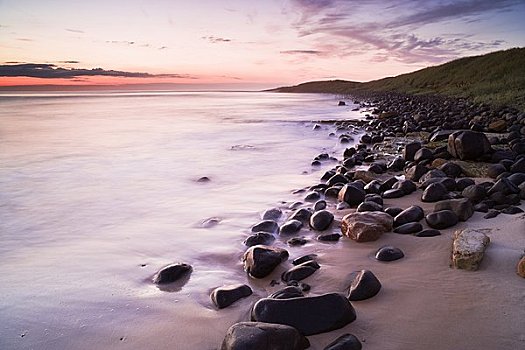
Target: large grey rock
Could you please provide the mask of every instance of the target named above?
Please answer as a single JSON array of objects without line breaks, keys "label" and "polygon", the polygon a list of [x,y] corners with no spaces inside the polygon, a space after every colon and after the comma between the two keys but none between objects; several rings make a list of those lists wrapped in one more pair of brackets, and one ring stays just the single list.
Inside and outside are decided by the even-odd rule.
[{"label": "large grey rock", "polygon": [[389,214],[382,212],[356,212],[348,214],[342,218],[341,230],[344,235],[358,242],[364,242],[377,240],[384,232],[391,231],[393,226],[393,218]]},{"label": "large grey rock", "polygon": [[466,131],[458,131],[451,134],[448,139],[447,151],[455,158],[463,160],[473,160],[491,152],[492,150],[489,140],[484,133],[465,130]]},{"label": "large grey rock", "polygon": [[356,314],[354,309],[350,302],[344,295],[337,293],[331,293],[318,296],[310,297],[301,297],[285,299],[280,299],[264,298],[255,303],[251,312],[251,317],[253,321],[282,324],[291,326],[295,328],[302,334],[306,336],[330,331],[343,327],[352,322],[356,319]]},{"label": "large grey rock", "polygon": [[245,253],[243,259],[244,269],[251,277],[258,278],[263,278],[267,276],[283,261],[287,259],[289,255],[287,251],[283,249],[271,247],[263,245],[257,245],[249,248]]},{"label": "large grey rock", "polygon": [[454,237],[452,251],[452,266],[459,269],[472,270],[470,271],[477,270],[483,258],[486,249],[490,242],[490,238],[480,231],[466,228],[468,229],[459,230],[455,232]]},{"label": "large grey rock", "polygon": [[290,326],[277,324],[271,324],[259,322],[240,322],[230,327],[222,343],[220,350],[300,350],[307,349],[310,345],[307,338],[300,334],[298,330]]}]

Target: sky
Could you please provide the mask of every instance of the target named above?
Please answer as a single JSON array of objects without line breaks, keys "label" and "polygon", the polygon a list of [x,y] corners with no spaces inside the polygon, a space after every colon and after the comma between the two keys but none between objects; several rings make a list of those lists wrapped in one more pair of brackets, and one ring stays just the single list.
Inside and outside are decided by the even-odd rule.
[{"label": "sky", "polygon": [[55,85],[176,84],[183,86],[228,86],[266,88],[317,80],[343,79],[357,81],[367,81],[400,74],[443,63],[460,57],[476,55],[525,45],[525,0],[465,0],[459,1],[433,0],[260,0],[196,1],[182,0],[90,0],[0,0],[0,86],[45,84]]}]

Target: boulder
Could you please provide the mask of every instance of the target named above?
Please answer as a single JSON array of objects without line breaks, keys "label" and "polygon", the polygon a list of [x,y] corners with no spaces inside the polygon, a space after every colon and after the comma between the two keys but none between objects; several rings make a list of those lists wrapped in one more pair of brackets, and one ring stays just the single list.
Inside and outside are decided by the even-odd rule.
[{"label": "boulder", "polygon": [[389,214],[382,212],[356,212],[348,214],[342,218],[341,230],[344,235],[358,242],[364,242],[377,240],[383,233],[391,230],[393,225],[393,219]]},{"label": "boulder", "polygon": [[424,213],[423,209],[419,206],[415,205],[413,205],[402,211],[397,215],[395,216],[394,221],[393,223],[394,227],[400,226],[407,223],[413,222],[417,222],[423,219],[424,217]]},{"label": "boulder", "polygon": [[263,221],[264,220],[272,220],[276,221],[280,218],[282,214],[282,210],[280,208],[274,207],[275,208],[266,209],[262,216]]},{"label": "boulder", "polygon": [[304,294],[301,288],[297,286],[294,286],[290,285],[269,295],[268,298],[279,299],[286,299],[299,297],[303,297],[305,295]]},{"label": "boulder", "polygon": [[290,326],[277,324],[271,324],[259,322],[240,322],[230,327],[222,343],[220,350],[301,350],[309,348],[310,344],[307,338],[300,334],[298,330]]},{"label": "boulder", "polygon": [[454,237],[452,251],[452,266],[459,269],[471,270],[472,271],[477,270],[483,258],[485,250],[490,242],[490,238],[482,232],[477,230],[466,228],[468,229],[459,230],[455,232]]},{"label": "boulder", "polygon": [[461,195],[466,198],[470,199],[473,203],[478,203],[480,202],[487,197],[487,191],[484,186],[478,185],[469,185],[471,186],[467,186],[462,192]]},{"label": "boulder", "polygon": [[447,151],[455,158],[463,160],[473,160],[491,152],[492,150],[490,143],[486,135],[483,133],[466,130],[464,131],[458,131],[451,134],[448,138]]},{"label": "boulder", "polygon": [[422,230],[423,226],[418,222],[410,222],[397,227],[392,231],[399,234],[411,234],[416,233]]},{"label": "boulder", "polygon": [[296,211],[290,216],[289,220],[298,220],[304,223],[305,223],[309,222],[312,212],[309,210],[305,208],[301,208]]},{"label": "boulder", "polygon": [[351,301],[359,301],[363,300],[368,299],[374,296],[380,291],[381,287],[381,283],[377,278],[371,271],[367,270],[360,270],[354,278],[350,286],[349,290],[348,299]]},{"label": "boulder", "polygon": [[400,180],[393,185],[392,189],[401,189],[404,193],[404,194],[408,195],[417,190],[417,186],[416,185],[413,181],[407,180]]},{"label": "boulder", "polygon": [[419,232],[414,233],[414,236],[419,237],[432,237],[441,235],[440,231],[435,229],[426,229]]},{"label": "boulder", "polygon": [[156,273],[153,279],[153,283],[158,284],[166,284],[175,282],[186,276],[191,273],[192,269],[191,265],[183,263],[174,263],[176,264],[171,264],[164,267]]},{"label": "boulder", "polygon": [[277,232],[279,228],[278,223],[272,220],[263,220],[257,224],[253,226],[252,225],[251,231],[254,232],[260,232],[277,233]]},{"label": "boulder", "polygon": [[303,226],[302,222],[298,220],[293,219],[286,222],[280,227],[279,232],[280,235],[289,235],[294,234],[300,231]]},{"label": "boulder", "polygon": [[453,199],[441,201],[435,204],[434,211],[448,210],[452,210],[457,216],[460,221],[466,221],[472,216],[474,212],[474,208],[472,203],[467,197],[462,199]]},{"label": "boulder", "polygon": [[293,267],[282,274],[281,279],[286,282],[293,281],[291,280],[299,281],[304,279],[308,277],[313,274],[316,270],[321,267],[314,261],[309,261],[302,264]]},{"label": "boulder", "polygon": [[250,236],[243,242],[245,245],[249,247],[257,245],[268,245],[272,243],[275,239],[275,238],[272,233],[265,232],[258,232]]},{"label": "boulder", "polygon": [[352,184],[345,184],[339,192],[338,198],[340,202],[344,202],[352,206],[356,206],[363,202],[367,193],[362,189]]},{"label": "boulder", "polygon": [[419,180],[428,170],[428,168],[423,165],[419,164],[417,164],[410,167],[405,170],[405,179],[413,181],[419,181]]},{"label": "boulder", "polygon": [[315,230],[320,231],[326,230],[331,224],[333,222],[334,216],[330,211],[326,210],[320,210],[322,211],[315,212],[310,218],[310,227]]},{"label": "boulder", "polygon": [[294,327],[302,334],[306,336],[330,331],[341,328],[352,322],[356,319],[356,314],[354,309],[350,302],[344,295],[337,293],[329,293],[318,296],[310,297],[299,297],[287,299],[280,299],[264,298],[255,303],[251,312],[251,318],[254,321],[288,325]]},{"label": "boulder", "polygon": [[236,301],[240,299],[252,295],[252,289],[248,285],[244,284],[237,284],[233,285],[215,288],[211,294],[211,299],[216,306],[220,309],[224,308],[230,305]]},{"label": "boulder", "polygon": [[401,249],[391,246],[383,246],[377,250],[375,254],[375,258],[379,261],[387,262],[392,261],[394,261],[400,259],[404,257],[404,254]]},{"label": "boulder", "polygon": [[263,278],[267,276],[282,262],[288,258],[288,253],[285,249],[271,247],[263,245],[257,245],[249,248],[245,253],[243,257],[244,270],[252,277],[257,278]]},{"label": "boulder", "polygon": [[421,201],[424,202],[436,202],[441,200],[445,198],[448,193],[447,189],[446,188],[442,183],[438,182],[437,183],[433,183],[428,186],[424,191],[421,197]]},{"label": "boulder", "polygon": [[436,229],[445,229],[454,226],[459,220],[457,215],[451,210],[442,210],[428,214],[425,218],[426,222],[431,228]]},{"label": "boulder", "polygon": [[323,349],[325,350],[362,350],[362,344],[356,336],[347,333],[339,337],[332,342]]},{"label": "boulder", "polygon": [[416,153],[421,147],[421,143],[416,141],[417,142],[412,142],[408,144],[404,147],[402,157],[407,161],[413,161]]}]

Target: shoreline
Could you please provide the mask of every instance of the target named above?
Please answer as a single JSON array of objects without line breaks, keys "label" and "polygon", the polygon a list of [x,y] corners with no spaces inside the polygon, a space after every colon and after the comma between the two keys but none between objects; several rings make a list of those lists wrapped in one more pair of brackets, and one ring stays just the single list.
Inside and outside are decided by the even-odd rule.
[{"label": "shoreline", "polygon": [[[325,266],[341,272],[341,265],[345,265],[345,249],[359,252],[361,260],[353,258],[354,270],[371,268],[384,286],[376,298],[388,299],[394,304],[402,302],[403,308],[397,309],[396,317],[407,322],[406,326],[386,327],[385,320],[389,318],[380,312],[392,313],[391,305],[384,304],[385,300],[378,302],[378,309],[374,307],[374,299],[352,303],[358,314],[356,321],[336,330],[309,336],[311,349],[322,349],[342,334],[349,333],[356,335],[366,349],[400,349],[407,345],[413,348],[423,347],[432,349],[451,348],[459,345],[464,349],[473,349],[490,344],[489,348],[514,349],[525,343],[525,337],[521,334],[517,323],[525,316],[525,312],[516,309],[524,297],[518,290],[523,281],[516,273],[516,267],[525,247],[525,223],[524,204],[518,201],[515,206],[520,213],[512,215],[503,214],[491,219],[485,219],[483,214],[477,209],[469,220],[439,230],[441,235],[434,237],[424,238],[387,232],[375,242],[357,243],[346,237],[334,238],[335,242],[320,242],[318,238],[304,236],[315,245],[349,245],[329,250],[330,258],[323,253],[314,258],[322,268],[302,281],[290,283],[303,290],[304,299],[332,292],[345,293],[351,285],[352,273],[337,281],[338,276],[322,277],[326,272]],[[386,164],[401,155],[401,146],[419,141],[422,149],[429,144],[425,137],[432,136],[432,128],[436,128],[435,124],[451,122],[450,131],[433,130],[440,137],[437,141],[447,140],[451,132],[468,125],[468,120],[438,119],[434,125],[406,125],[407,108],[401,113],[391,111],[400,105],[398,100],[390,104],[376,99],[360,106],[374,112],[361,121],[325,121],[317,124],[333,125],[340,141],[344,136],[346,129],[360,129],[366,135],[355,143],[358,153],[360,148],[370,157],[369,161],[353,162],[349,169],[345,169],[345,158],[334,167],[332,176],[338,174],[350,177],[347,181],[364,180],[365,185],[375,180],[382,182],[392,176],[406,175],[407,160],[403,162],[403,170],[387,171],[386,166],[376,174],[365,170],[358,170],[349,175],[348,170],[365,169],[380,163]],[[470,272],[450,268],[452,237],[456,230],[469,228],[482,231],[492,240],[478,271]],[[316,235],[325,233],[338,234],[344,215],[356,212],[356,205],[341,205],[341,202],[322,194],[328,188],[321,185],[331,177],[325,175],[318,185],[311,186],[306,198],[316,192],[320,193],[319,200],[326,199],[326,207],[334,216],[334,222],[326,229],[307,228]],[[434,211],[436,201],[421,203],[422,188],[412,193],[395,198],[384,198],[384,208],[397,207],[404,209],[412,205],[421,206],[426,215]],[[295,251],[268,275],[256,280],[250,278],[248,285],[262,286],[270,281],[271,288],[265,287],[269,294],[288,285],[277,277],[294,266],[285,261],[298,257]],[[398,261],[387,263],[374,261],[373,250],[385,245],[402,246],[407,256]],[[523,139],[522,135],[516,136],[516,127],[524,118],[520,115],[508,118],[505,127],[511,131],[498,140],[494,138],[490,141],[494,146],[506,144],[509,137],[513,139]],[[493,299],[497,304],[497,287],[506,286],[504,293],[515,304],[487,305],[475,311],[484,298]],[[316,201],[307,200],[301,205],[295,205],[294,210],[278,209],[285,211],[274,220],[281,227],[297,210],[312,207]],[[486,114],[471,129],[479,131],[492,131],[493,115],[487,114],[486,106],[479,106]],[[476,177],[475,182],[489,188],[497,180],[484,174],[482,178]],[[484,314],[494,315],[499,307],[505,309],[505,319],[487,320]],[[266,230],[277,237],[276,244],[286,250],[286,242],[276,231]],[[402,265],[405,260],[415,270],[411,271],[421,279],[422,285]],[[420,317],[432,315],[435,321],[423,319],[421,325],[410,318],[415,315]],[[321,166],[323,158],[330,159],[329,155],[320,155],[313,161],[312,166]],[[406,287],[423,289],[426,293],[438,293],[430,298]],[[437,157],[432,156],[420,162],[434,169],[432,163]],[[450,337],[435,333],[435,328],[445,327]],[[484,154],[477,158],[487,162],[494,151]],[[411,301],[393,292],[397,289],[410,296]],[[384,343],[385,335],[392,338],[399,338],[397,342]],[[498,280],[496,284],[481,282],[484,278]],[[375,318],[384,318],[379,323],[384,327],[374,327]],[[438,144],[429,150],[440,149],[443,156],[443,144]],[[489,334],[496,326],[506,328],[498,330],[498,334]],[[451,327],[450,315],[460,325]],[[502,343],[491,339],[503,336],[507,332]],[[396,280],[395,273],[404,276],[406,280]],[[475,292],[476,286],[490,291],[485,293],[481,291]],[[441,166],[454,157],[446,157],[440,164]],[[422,219],[423,229],[432,228]],[[446,303],[447,309],[439,308],[439,302]],[[394,140],[397,147],[385,147]],[[304,254],[311,252],[312,248],[307,245]],[[421,334],[425,335],[425,340],[417,341]],[[460,191],[451,198],[461,198]],[[482,330],[486,337],[477,337]],[[474,326],[480,317],[484,321]],[[420,187],[419,179],[412,182]],[[392,330],[387,328],[397,328],[400,334]],[[304,229],[299,229],[298,234],[305,233]],[[409,340],[403,334],[415,337]],[[448,194],[439,200],[447,200]],[[508,231],[501,235],[502,228]],[[462,168],[461,176],[466,177]],[[397,322],[395,318],[387,321]],[[450,290],[459,291],[458,295]],[[417,265],[426,263],[430,266]],[[506,209],[500,205],[499,210]],[[443,293],[445,299],[438,294]]]}]

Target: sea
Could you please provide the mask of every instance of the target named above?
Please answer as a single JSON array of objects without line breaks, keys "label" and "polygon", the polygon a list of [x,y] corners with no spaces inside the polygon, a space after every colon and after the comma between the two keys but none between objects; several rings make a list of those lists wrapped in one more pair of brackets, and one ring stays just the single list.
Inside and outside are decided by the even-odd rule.
[{"label": "sea", "polygon": [[[289,214],[288,207],[303,198],[305,188],[318,182],[321,175],[337,163],[328,160],[319,167],[311,166],[312,159],[323,152],[340,159],[346,144],[341,144],[333,124],[322,121],[361,119],[363,115],[349,99],[346,106],[337,106],[341,96],[322,94],[294,94],[263,92],[111,92],[40,93],[2,93],[0,100],[0,349],[216,349],[227,327],[245,318],[253,299],[225,311],[217,310],[211,302],[209,293],[216,287],[238,283],[249,283],[256,294],[264,296],[267,282],[254,281],[247,277],[242,267],[243,241],[266,208],[279,207]],[[152,283],[152,276],[163,266],[178,262],[188,263],[194,267],[189,279],[176,289],[162,290]]]}]

